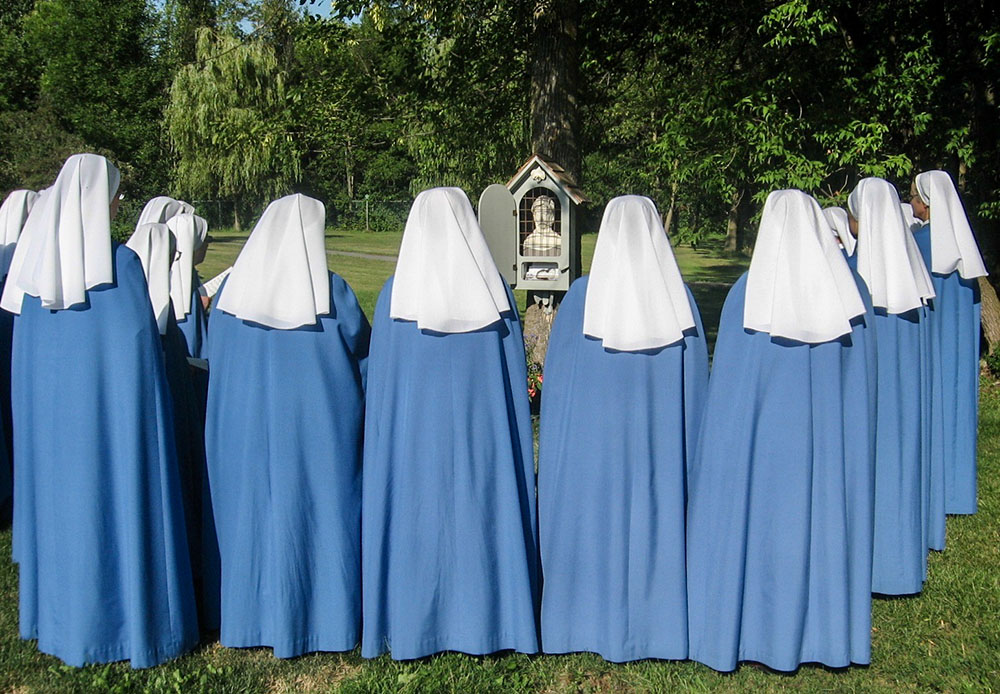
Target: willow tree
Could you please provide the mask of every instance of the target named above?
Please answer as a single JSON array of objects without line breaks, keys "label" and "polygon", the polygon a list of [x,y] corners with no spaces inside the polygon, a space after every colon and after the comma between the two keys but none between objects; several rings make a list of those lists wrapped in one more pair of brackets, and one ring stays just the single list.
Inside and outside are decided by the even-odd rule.
[{"label": "willow tree", "polygon": [[177,155],[174,181],[177,192],[187,197],[230,200],[234,202],[234,225],[239,227],[238,209],[242,205],[255,205],[288,192],[300,176],[301,151],[295,140],[291,102],[286,86],[286,75],[270,45],[258,39],[242,39],[203,27],[197,33],[196,62],[180,68],[173,81],[166,116],[167,131]]}]

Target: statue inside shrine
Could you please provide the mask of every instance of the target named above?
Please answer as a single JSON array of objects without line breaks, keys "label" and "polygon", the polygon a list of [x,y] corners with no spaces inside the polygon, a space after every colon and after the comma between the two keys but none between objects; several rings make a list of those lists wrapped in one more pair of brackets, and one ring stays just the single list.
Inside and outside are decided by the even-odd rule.
[{"label": "statue inside shrine", "polygon": [[554,228],[556,212],[555,208],[556,202],[554,198],[546,195],[541,195],[532,202],[531,210],[534,227],[534,231],[524,238],[522,255],[547,256],[559,255],[561,251],[561,236]]}]

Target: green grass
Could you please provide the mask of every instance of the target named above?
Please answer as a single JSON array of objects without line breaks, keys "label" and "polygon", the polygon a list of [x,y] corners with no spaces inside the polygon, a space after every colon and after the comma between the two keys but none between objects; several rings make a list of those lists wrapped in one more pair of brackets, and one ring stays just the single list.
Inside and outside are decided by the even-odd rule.
[{"label": "green grass", "polygon": [[[63,666],[57,659],[38,653],[34,643],[19,640],[17,633],[17,575],[10,557],[10,529],[0,531],[0,692],[163,692],[230,693],[337,692],[352,694],[391,692],[469,692],[558,693],[691,692],[760,693],[794,691],[808,694],[824,692],[1000,692],[1000,383],[983,376],[980,419],[980,512],[974,516],[948,518],[948,550],[930,556],[928,583],[922,596],[873,602],[872,666],[835,671],[807,665],[794,675],[775,674],[744,665],[734,674],[719,674],[697,663],[647,661],[623,665],[608,664],[595,655],[531,656],[512,654],[479,658],[451,653],[399,664],[384,656],[367,662],[355,653],[312,655],[288,661],[275,660],[268,649],[225,649],[210,637],[194,652],[157,668],[134,672],[122,663],[76,669]],[[746,262],[725,259],[714,249],[676,249],[683,274],[693,285],[707,325],[713,325],[705,305],[711,299],[720,306],[727,285],[745,269]],[[331,254],[330,266],[352,284],[369,315],[379,288],[394,268],[391,262]],[[399,234],[347,234],[329,233],[327,248],[389,255],[398,247]],[[213,231],[216,242],[201,269],[206,278],[232,263],[246,235]],[[584,264],[588,267],[595,237],[584,237]]]}]

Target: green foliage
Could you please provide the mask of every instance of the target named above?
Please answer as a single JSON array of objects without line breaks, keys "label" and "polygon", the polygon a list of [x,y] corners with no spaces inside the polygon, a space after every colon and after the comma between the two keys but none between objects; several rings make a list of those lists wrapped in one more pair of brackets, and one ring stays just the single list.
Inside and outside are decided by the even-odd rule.
[{"label": "green foliage", "polygon": [[243,39],[204,27],[198,31],[197,63],[186,65],[177,72],[171,87],[166,119],[170,139],[178,156],[175,183],[180,194],[193,198],[203,197],[245,200],[257,205],[289,192],[301,173],[301,149],[292,132],[292,103],[286,87],[287,73],[280,65],[274,48],[260,39]]},{"label": "green foliage", "polygon": [[39,76],[37,61],[23,35],[23,20],[34,4],[29,0],[8,0],[0,9],[0,113],[28,107],[37,95]]},{"label": "green foliage", "polygon": [[987,367],[992,376],[996,378],[1000,378],[1000,348],[996,348],[992,352],[985,356],[984,360]]},{"label": "green foliage", "polygon": [[166,73],[156,53],[156,22],[145,0],[47,0],[39,3],[24,20],[24,40],[41,64],[40,99],[55,115],[64,130],[82,139],[89,148],[110,153],[115,159],[135,164],[133,183],[144,189],[154,189],[165,185],[169,171],[160,134],[160,124]]}]

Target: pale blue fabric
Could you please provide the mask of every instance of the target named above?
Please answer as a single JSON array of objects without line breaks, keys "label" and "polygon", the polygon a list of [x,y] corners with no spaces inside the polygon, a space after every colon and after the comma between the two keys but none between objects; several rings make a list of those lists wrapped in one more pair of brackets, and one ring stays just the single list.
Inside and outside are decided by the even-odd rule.
[{"label": "pale blue fabric", "polygon": [[176,322],[184,337],[187,348],[188,356],[201,359],[206,358],[207,318],[198,289],[201,285],[201,281],[197,271],[192,270],[193,274],[190,307],[190,312],[181,320]]},{"label": "pale blue fabric", "polygon": [[[921,592],[926,575],[930,530],[931,418],[930,338],[924,308],[897,315],[870,308],[866,314],[872,323],[876,346],[877,378],[875,518],[872,587],[873,592],[889,595],[903,595]],[[848,262],[855,274],[857,260],[855,255]],[[859,285],[864,281],[856,274]]]},{"label": "pale blue fabric", "polygon": [[412,659],[447,650],[481,654],[510,649],[530,653],[537,651],[538,569],[532,434],[527,393],[525,354],[517,313],[505,312],[497,322],[478,331],[446,334],[420,330],[415,323],[389,318],[392,277],[382,289],[375,311],[366,408],[362,540],[363,547],[364,621],[362,656],[373,657],[390,650],[394,659]]},{"label": "pale blue fabric", "polygon": [[584,336],[582,329],[588,277],[575,281],[560,306],[551,333],[545,364],[538,473],[539,532],[543,578],[541,622],[543,651],[550,653],[593,651],[614,662],[648,658],[679,659],[687,658],[687,619],[685,563],[685,482],[687,463],[692,458],[708,383],[708,354],[701,319],[692,296],[687,293],[697,325],[681,341],[656,350],[628,352],[606,350],[599,339]]},{"label": "pale blue fabric", "polygon": [[696,458],[689,474],[687,544],[690,657],[720,671],[733,670],[740,660],[756,661],[787,672],[808,661],[836,667],[869,662],[872,541],[874,389],[869,372],[871,334],[862,317],[855,319],[852,333],[832,342],[809,345],[743,329],[746,274],[732,287],[723,309]]},{"label": "pale blue fabric", "polygon": [[208,353],[210,372],[205,445],[222,568],[220,643],[230,647],[271,646],[276,657],[287,658],[313,651],[345,651],[356,647],[360,631],[361,606],[360,561],[361,467],[364,394],[370,327],[351,289],[342,278],[330,272],[331,310],[313,325],[285,331],[242,320],[215,308],[211,313]]},{"label": "pale blue fabric", "polygon": [[[945,404],[941,345],[934,333],[934,319],[938,296],[934,297],[924,311],[924,332],[926,364],[923,370],[926,380],[924,387],[929,408],[925,423],[928,429],[926,433],[927,461],[924,518],[927,548],[939,551],[945,549],[945,466],[950,454],[945,449],[945,422],[951,419],[942,409]],[[929,228],[925,226],[912,232],[928,271],[931,266],[931,246]]]},{"label": "pale blue fabric", "polygon": [[20,632],[23,639],[38,639],[38,648],[72,665],[129,660],[134,668],[152,666],[178,655],[198,643],[198,632],[169,399],[158,332],[151,310],[141,263],[130,249],[120,245],[113,248],[115,282],[88,290],[86,304],[57,312],[41,308],[39,299],[26,294],[14,333],[12,394],[17,470],[14,529],[20,572]]},{"label": "pale blue fabric", "polygon": [[[14,316],[5,310],[0,309],[0,438],[0,510],[0,523],[6,523],[10,518],[13,489],[13,443],[11,411],[11,391],[10,387],[11,365],[11,353]],[[0,280],[0,295],[2,295],[5,278]]]},{"label": "pale blue fabric", "polygon": [[[979,286],[976,279],[963,279],[956,270],[948,275],[932,274],[936,297],[932,301],[929,322],[932,344],[932,371],[935,386],[941,389],[934,414],[942,444],[935,447],[943,456],[941,477],[943,481],[944,511],[949,514],[973,514],[977,508],[977,435],[981,307]],[[927,268],[931,267],[930,224],[915,232]]]},{"label": "pale blue fabric", "polygon": [[170,391],[181,485],[199,625],[203,631],[213,631],[219,629],[220,576],[219,553],[206,464],[204,427],[205,417],[205,398],[198,390],[204,372],[189,365],[184,337],[177,325],[171,308],[168,317],[166,333],[161,336],[167,379]]}]

